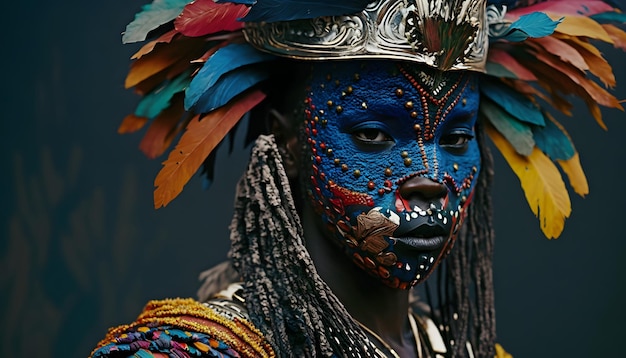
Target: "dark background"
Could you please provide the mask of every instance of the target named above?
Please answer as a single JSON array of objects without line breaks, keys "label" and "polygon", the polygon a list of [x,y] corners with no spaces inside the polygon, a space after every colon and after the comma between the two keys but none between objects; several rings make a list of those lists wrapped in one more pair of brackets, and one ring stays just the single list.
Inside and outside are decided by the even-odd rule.
[{"label": "dark background", "polygon": [[[150,162],[137,150],[140,135],[118,136],[115,131],[122,118],[133,110],[138,98],[122,87],[130,56],[138,46],[121,46],[120,33],[145,0],[89,2],[72,0],[62,2],[12,2],[5,10],[5,30],[3,35],[2,114],[0,209],[0,355],[20,357],[85,357],[110,326],[132,321],[147,299],[194,295],[198,286],[197,273],[226,258],[233,187],[244,165],[245,152],[228,158],[223,152],[218,158],[218,176],[211,192],[202,191],[200,179],[195,178],[180,197],[165,208],[155,211],[152,206],[152,183],[164,157]],[[605,111],[608,134],[596,125],[582,106],[576,107],[577,118],[562,119],[579,149],[592,192],[586,198],[572,197],[573,212],[559,240],[546,240],[524,199],[519,183],[498,153],[494,153],[497,163],[494,194],[497,237],[495,273],[499,341],[517,357],[580,357],[620,355],[626,296],[626,236],[624,232],[626,117],[621,111]],[[619,98],[626,98],[626,77],[623,52],[603,48],[616,67]]]}]

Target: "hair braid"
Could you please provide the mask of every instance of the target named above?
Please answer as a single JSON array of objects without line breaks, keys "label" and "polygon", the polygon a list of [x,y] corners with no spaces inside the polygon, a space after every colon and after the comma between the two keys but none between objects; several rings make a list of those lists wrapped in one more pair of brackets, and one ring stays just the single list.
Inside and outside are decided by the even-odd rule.
[{"label": "hair braid", "polygon": [[338,355],[347,357],[354,356],[372,356],[370,342],[336,297],[318,275],[304,245],[302,228],[289,188],[289,183],[283,168],[279,153],[272,136],[260,136],[254,148],[249,166],[238,186],[235,207],[235,213],[231,226],[231,256],[234,267],[241,275],[244,282],[244,293],[247,307],[253,322],[267,337],[279,356],[312,357]]}]

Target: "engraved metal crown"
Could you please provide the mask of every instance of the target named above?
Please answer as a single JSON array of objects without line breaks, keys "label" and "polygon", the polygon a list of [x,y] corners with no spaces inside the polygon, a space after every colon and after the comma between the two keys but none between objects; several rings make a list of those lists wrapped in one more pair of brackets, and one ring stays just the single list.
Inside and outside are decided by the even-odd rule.
[{"label": "engraved metal crown", "polygon": [[483,72],[486,60],[488,45],[488,37],[486,13],[486,0],[377,0],[372,2],[360,13],[342,16],[328,16],[311,19],[266,23],[246,23],[244,33],[248,42],[259,49],[276,55],[299,59],[323,60],[330,59],[392,59],[421,63],[443,70],[471,70]]}]

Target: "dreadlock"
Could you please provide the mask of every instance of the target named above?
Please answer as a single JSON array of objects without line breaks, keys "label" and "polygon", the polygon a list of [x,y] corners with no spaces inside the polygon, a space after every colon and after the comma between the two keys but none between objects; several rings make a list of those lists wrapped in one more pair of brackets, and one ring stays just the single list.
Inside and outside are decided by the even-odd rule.
[{"label": "dreadlock", "polygon": [[437,285],[439,290],[434,298],[427,280],[426,287],[428,298],[433,314],[433,319],[439,327],[452,357],[463,357],[467,355],[467,341],[471,344],[472,350],[477,357],[493,357],[495,353],[495,314],[492,265],[494,238],[490,189],[493,177],[493,160],[489,149],[484,140],[484,135],[481,128],[477,128],[477,138],[482,158],[481,170],[474,192],[474,196],[468,210],[468,217],[456,241],[455,247],[437,272]]},{"label": "dreadlock", "polygon": [[235,213],[231,226],[231,257],[234,267],[242,277],[247,308],[254,323],[274,346],[278,356],[312,357],[338,355],[347,357],[358,356],[373,357],[370,343],[363,331],[359,328],[341,303],[317,273],[312,260],[304,245],[302,229],[278,150],[272,136],[260,136],[253,150],[249,167],[238,184],[235,205]]}]

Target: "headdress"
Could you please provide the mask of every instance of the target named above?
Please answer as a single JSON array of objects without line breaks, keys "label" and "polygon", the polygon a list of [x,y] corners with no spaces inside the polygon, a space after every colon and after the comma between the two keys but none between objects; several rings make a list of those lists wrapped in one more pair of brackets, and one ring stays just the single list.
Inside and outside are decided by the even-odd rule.
[{"label": "headdress", "polygon": [[571,210],[568,191],[558,168],[566,174],[570,187],[581,197],[588,193],[587,182],[573,143],[563,127],[547,110],[551,108],[571,116],[571,96],[582,99],[599,125],[605,129],[599,106],[623,109],[619,101],[606,90],[616,85],[610,66],[595,45],[598,40],[626,51],[626,33],[613,24],[626,22],[626,15],[604,1],[464,0],[352,0],[346,1],[254,0],[155,0],[145,5],[128,26],[123,36],[124,43],[151,40],[136,53],[125,84],[143,97],[134,113],[126,117],[119,128],[120,133],[133,132],[148,126],[139,148],[150,158],[158,157],[176,142],[155,181],[154,207],[164,206],[176,196],[194,173],[203,165],[208,179],[212,180],[214,151],[246,113],[263,101],[265,95],[257,86],[269,77],[267,63],[279,56],[313,60],[318,59],[385,58],[418,62],[444,70],[470,70],[482,72],[480,113],[488,134],[520,180],[531,209],[539,217],[542,230],[548,238],[558,237]]}]

